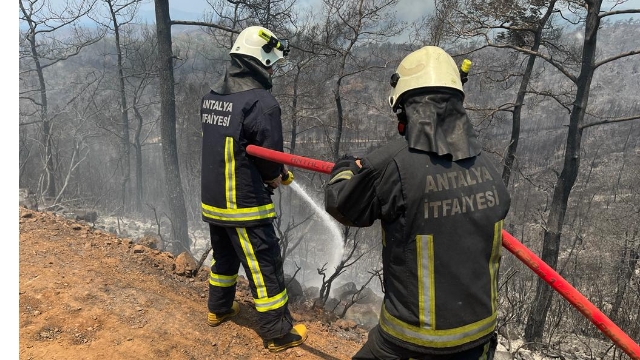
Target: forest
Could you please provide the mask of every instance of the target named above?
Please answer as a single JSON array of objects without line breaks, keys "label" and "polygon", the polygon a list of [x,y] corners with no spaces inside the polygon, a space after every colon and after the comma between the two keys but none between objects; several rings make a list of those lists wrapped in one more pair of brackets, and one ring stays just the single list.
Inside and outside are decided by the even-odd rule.
[{"label": "forest", "polygon": [[[275,69],[272,92],[281,106],[286,152],[333,163],[345,154],[362,156],[397,137],[396,118],[388,105],[389,79],[403,56],[425,45],[441,46],[460,64],[467,58],[473,63],[465,89],[465,106],[486,152],[496,161],[513,200],[504,228],[551,266],[636,342],[640,339],[640,166],[640,38],[640,8],[632,9],[623,1],[583,0],[525,0],[519,1],[433,0],[431,10],[413,22],[402,21],[395,10],[400,0],[319,0],[316,7],[293,0],[208,0],[210,7],[198,22],[171,17],[170,0],[154,0],[155,22],[149,22],[140,17],[141,0],[20,0],[19,18],[19,187],[32,194],[41,210],[85,209],[126,222],[134,219],[151,223],[165,250],[177,254],[185,252],[202,261],[209,254],[207,232],[200,213],[201,126],[199,116],[200,101],[229,63],[228,50],[236,36],[245,26],[262,25],[290,43],[291,51],[285,63]],[[292,168],[295,182],[274,192],[278,216],[276,222],[286,272],[306,287],[317,287],[316,297],[326,306],[333,288],[348,283],[356,284],[356,298],[370,288],[381,294],[380,227],[351,228],[335,224],[322,209],[323,188],[329,176],[308,170]],[[565,345],[571,340],[595,358],[623,359],[629,356],[615,345],[595,351],[593,342],[607,337],[520,261],[503,250],[500,278],[498,326],[502,334],[518,334],[528,346],[561,356],[577,351]]]}]

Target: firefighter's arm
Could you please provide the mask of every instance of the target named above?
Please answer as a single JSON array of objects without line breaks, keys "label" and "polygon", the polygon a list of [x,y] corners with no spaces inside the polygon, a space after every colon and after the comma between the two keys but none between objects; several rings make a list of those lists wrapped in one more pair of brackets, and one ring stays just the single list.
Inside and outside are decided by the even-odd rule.
[{"label": "firefighter's arm", "polygon": [[360,160],[350,156],[345,156],[335,163],[330,176],[330,179],[325,189],[325,210],[343,225],[350,226],[366,227],[372,225],[378,217],[378,201],[375,192],[375,170],[367,167],[363,167]]},{"label": "firefighter's arm", "polygon": [[[265,104],[261,101],[257,101],[254,106],[253,111],[247,114],[244,121],[245,133],[250,144],[282,152],[283,150],[283,142],[280,107],[275,103],[271,103]],[[284,165],[268,160],[257,157],[251,157],[259,172],[264,182],[272,188],[276,188],[281,184],[283,174],[287,174],[288,172]]]}]

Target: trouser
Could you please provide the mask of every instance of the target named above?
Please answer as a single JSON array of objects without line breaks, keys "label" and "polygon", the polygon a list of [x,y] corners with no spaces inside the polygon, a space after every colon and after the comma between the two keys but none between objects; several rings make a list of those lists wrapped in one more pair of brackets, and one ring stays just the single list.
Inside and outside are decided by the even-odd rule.
[{"label": "trouser", "polygon": [[407,360],[411,359],[420,360],[492,360],[497,346],[497,336],[494,334],[489,341],[467,350],[461,352],[450,354],[439,354],[437,355],[414,351],[404,348],[395,343],[388,340],[381,333],[380,326],[375,326],[369,333],[367,341],[363,346],[352,358],[352,360]]},{"label": "trouser", "polygon": [[238,272],[240,264],[242,264],[248,279],[257,312],[258,327],[255,331],[264,339],[270,339],[280,337],[290,332],[293,322],[288,306],[288,299],[285,285],[282,260],[280,252],[279,240],[272,224],[261,225],[244,228],[222,227],[209,224],[213,256],[209,280],[208,311],[214,313],[223,313],[231,308],[235,295]]}]

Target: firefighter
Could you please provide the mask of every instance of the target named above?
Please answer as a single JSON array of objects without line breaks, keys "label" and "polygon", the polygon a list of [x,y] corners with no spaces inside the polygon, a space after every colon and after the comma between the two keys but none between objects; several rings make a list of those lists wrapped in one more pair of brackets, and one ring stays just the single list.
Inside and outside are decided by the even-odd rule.
[{"label": "firefighter", "polygon": [[268,351],[277,352],[303,343],[307,337],[306,327],[302,324],[294,325],[289,309],[279,242],[273,223],[276,213],[272,199],[273,191],[281,184],[287,185],[294,178],[284,165],[247,155],[245,148],[251,144],[283,152],[283,141],[280,106],[271,93],[273,66],[282,61],[289,51],[287,43],[279,39],[268,29],[256,25],[245,29],[239,34],[230,51],[230,64],[223,76],[202,99],[200,114],[202,125],[202,154],[201,187],[202,219],[209,224],[213,254],[209,278],[208,325],[217,326],[239,313],[239,305],[234,299],[239,268],[241,263],[248,278],[257,313],[257,331]]},{"label": "firefighter", "polygon": [[346,226],[367,227],[379,219],[382,228],[384,297],[379,322],[369,333],[367,341],[352,359],[487,359],[493,356],[497,343],[496,330],[498,274],[501,255],[501,230],[510,206],[510,196],[490,156],[484,153],[463,105],[464,95],[461,74],[452,57],[439,47],[426,46],[406,56],[392,76],[389,103],[398,120],[398,130],[402,137],[383,146],[360,159],[346,156],[336,162],[325,190],[325,209],[336,219]]}]

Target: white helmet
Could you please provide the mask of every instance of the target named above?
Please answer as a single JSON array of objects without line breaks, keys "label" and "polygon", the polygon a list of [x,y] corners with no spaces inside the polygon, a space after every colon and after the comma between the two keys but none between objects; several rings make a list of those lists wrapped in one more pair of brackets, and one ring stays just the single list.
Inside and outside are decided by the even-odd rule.
[{"label": "white helmet", "polygon": [[404,58],[391,78],[391,85],[392,87],[389,98],[389,103],[392,109],[396,110],[398,106],[398,99],[407,91],[420,88],[433,87],[444,87],[456,89],[463,93],[461,75],[459,70],[453,58],[442,49],[435,46],[426,46],[411,53]]},{"label": "white helmet", "polygon": [[285,57],[289,53],[288,43],[284,40],[280,40],[269,30],[263,27],[257,26],[252,26],[243,30],[238,36],[229,54],[240,54],[250,56],[261,62],[264,66],[269,67]]}]

